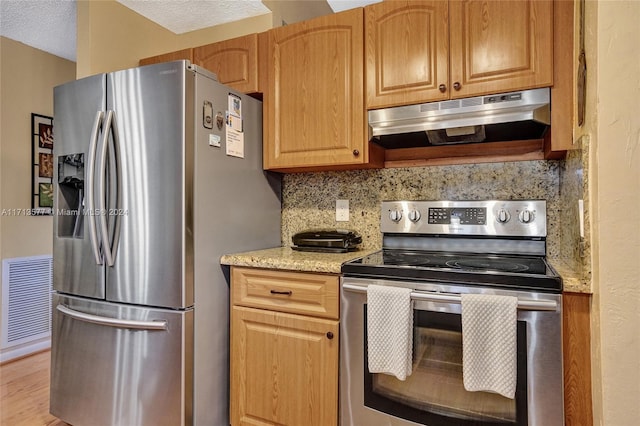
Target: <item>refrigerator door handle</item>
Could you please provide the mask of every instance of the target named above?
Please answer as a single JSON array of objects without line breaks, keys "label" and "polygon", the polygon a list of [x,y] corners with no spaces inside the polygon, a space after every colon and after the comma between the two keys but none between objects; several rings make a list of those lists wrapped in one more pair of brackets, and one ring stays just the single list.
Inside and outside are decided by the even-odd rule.
[{"label": "refrigerator door handle", "polygon": [[103,121],[104,111],[97,111],[90,138],[87,166],[86,186],[86,190],[89,224],[89,234],[94,256],[97,265],[102,265],[102,259],[100,252],[99,243],[97,233],[95,196],[94,191],[94,186],[95,170],[97,150],[98,137],[101,125]]},{"label": "refrigerator door handle", "polygon": [[60,304],[57,304],[56,309],[63,314],[77,320],[111,327],[131,329],[148,330],[154,330],[167,331],[167,320],[142,321],[130,320],[125,320],[89,314],[77,311]]},{"label": "refrigerator door handle", "polygon": [[106,176],[107,151],[109,139],[112,127],[113,111],[109,110],[106,115],[101,148],[98,172],[98,211],[99,215],[101,236],[103,243],[102,245],[105,257],[105,261],[108,266],[113,266],[114,260],[108,230],[107,217],[109,212],[106,205],[106,184],[105,180]]},{"label": "refrigerator door handle", "polygon": [[[116,255],[118,247],[120,235],[122,210],[121,198],[121,187],[122,183],[121,176],[121,151],[118,127],[117,124],[117,117],[112,110],[112,118],[111,125],[113,137],[113,143],[112,147],[113,157],[110,157],[110,174],[114,176],[111,191],[115,191],[115,195],[114,199],[115,205],[109,205],[112,209],[114,220],[113,235],[113,239],[111,243],[111,251],[112,261],[115,262]],[[109,266],[113,266],[112,262]]]}]

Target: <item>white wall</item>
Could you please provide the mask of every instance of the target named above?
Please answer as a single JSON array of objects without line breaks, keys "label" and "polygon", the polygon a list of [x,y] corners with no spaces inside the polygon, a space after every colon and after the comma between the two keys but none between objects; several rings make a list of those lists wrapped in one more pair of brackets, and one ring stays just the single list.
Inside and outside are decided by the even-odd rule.
[{"label": "white wall", "polygon": [[31,208],[31,113],[53,116],[53,87],[71,80],[75,79],[75,63],[55,56],[4,37],[0,37],[0,210],[0,259],[47,254],[52,254],[52,216],[27,216],[26,212]]},{"label": "white wall", "polygon": [[77,73],[79,78],[103,72],[108,72],[137,66],[140,59],[160,54],[203,45],[248,34],[261,32],[272,28],[272,17],[270,13],[238,21],[177,35],[131,10],[114,0],[102,0],[100,1],[80,1],[77,5],[77,29],[78,33],[77,52]]},{"label": "white wall", "polygon": [[597,63],[586,64],[597,74],[595,101],[596,106],[597,128],[592,141],[592,168],[590,189],[594,209],[593,226],[594,236],[593,240],[594,318],[593,326],[594,348],[594,412],[595,424],[610,426],[636,426],[640,420],[640,196],[640,32],[637,27],[640,20],[640,1],[599,1],[597,5]]}]

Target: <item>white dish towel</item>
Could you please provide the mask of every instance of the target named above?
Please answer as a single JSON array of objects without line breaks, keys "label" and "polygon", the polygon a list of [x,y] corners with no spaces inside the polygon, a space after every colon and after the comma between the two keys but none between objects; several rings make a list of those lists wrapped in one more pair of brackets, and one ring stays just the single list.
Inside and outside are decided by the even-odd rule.
[{"label": "white dish towel", "polygon": [[487,391],[497,393],[511,399],[515,396],[517,376],[517,297],[473,294],[463,294],[461,299],[462,307],[463,377],[464,386],[467,391]]},{"label": "white dish towel", "polygon": [[398,287],[370,285],[367,288],[367,322],[368,352],[368,368],[371,373],[383,373],[393,375],[403,381],[412,373],[413,327],[413,309],[411,299],[411,289]]}]

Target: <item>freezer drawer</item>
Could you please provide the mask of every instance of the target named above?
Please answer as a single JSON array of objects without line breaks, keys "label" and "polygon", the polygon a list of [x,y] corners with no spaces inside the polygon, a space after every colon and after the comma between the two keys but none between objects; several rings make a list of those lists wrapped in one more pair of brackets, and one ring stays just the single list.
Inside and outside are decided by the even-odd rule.
[{"label": "freezer drawer", "polygon": [[192,384],[193,310],[177,311],[128,306],[59,295],[54,295],[53,304],[51,387],[50,410],[52,414],[73,425],[105,426],[110,425],[184,425],[192,423]]}]

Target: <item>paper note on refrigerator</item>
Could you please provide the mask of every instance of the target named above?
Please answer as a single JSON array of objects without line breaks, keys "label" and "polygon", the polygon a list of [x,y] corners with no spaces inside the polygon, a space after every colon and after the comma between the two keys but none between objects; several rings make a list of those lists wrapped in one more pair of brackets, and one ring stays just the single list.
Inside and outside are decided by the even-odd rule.
[{"label": "paper note on refrigerator", "polygon": [[230,114],[227,114],[227,122],[228,126],[240,132],[244,131],[243,130],[243,123],[242,119]]},{"label": "paper note on refrigerator", "polygon": [[226,131],[227,135],[226,140],[226,155],[242,158],[244,158],[244,133],[235,129],[228,125],[227,124]]},{"label": "paper note on refrigerator", "polygon": [[233,115],[239,118],[242,118],[242,108],[241,106],[242,102],[240,97],[234,94],[230,93],[229,92],[228,99],[228,110],[229,114]]}]

